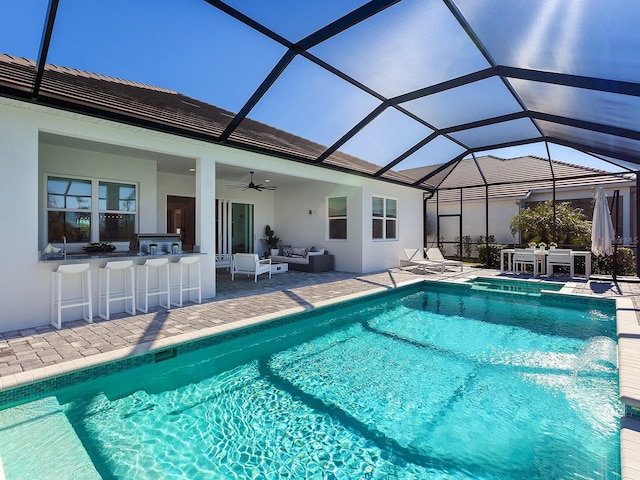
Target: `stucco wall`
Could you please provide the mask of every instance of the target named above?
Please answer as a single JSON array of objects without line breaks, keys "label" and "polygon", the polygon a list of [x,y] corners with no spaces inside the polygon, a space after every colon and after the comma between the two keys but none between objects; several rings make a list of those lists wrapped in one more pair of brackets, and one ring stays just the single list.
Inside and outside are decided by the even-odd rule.
[{"label": "stucco wall", "polygon": [[[0,102],[0,197],[6,206],[3,216],[4,235],[0,236],[0,249],[11,254],[3,259],[0,305],[0,332],[49,324],[51,272],[58,265],[39,262],[39,251],[46,243],[46,173],[138,183],[139,187],[139,231],[166,231],[166,195],[196,196],[196,239],[202,250],[210,255],[202,257],[203,298],[212,297],[215,292],[215,269],[213,256],[215,245],[215,199],[220,198],[245,203],[253,203],[255,207],[255,242],[257,252],[261,254],[264,226],[270,224],[284,241],[328,248],[336,257],[336,270],[366,272],[397,266],[403,247],[419,245],[422,240],[421,191],[385,184],[358,176],[174,136],[3,98]],[[257,165],[263,170],[297,177],[301,181],[271,192],[228,190],[215,179],[216,163],[226,163],[250,170]],[[376,242],[371,241],[371,194],[397,198],[399,202],[399,241]],[[348,241],[329,241],[327,235],[326,198],[339,195],[348,196]],[[40,133],[91,142],[140,150],[149,154],[140,157],[105,153],[102,149],[40,142]],[[159,172],[152,158],[154,153],[193,158],[197,167],[195,177]],[[94,281],[94,298],[97,298],[97,281]]]}]

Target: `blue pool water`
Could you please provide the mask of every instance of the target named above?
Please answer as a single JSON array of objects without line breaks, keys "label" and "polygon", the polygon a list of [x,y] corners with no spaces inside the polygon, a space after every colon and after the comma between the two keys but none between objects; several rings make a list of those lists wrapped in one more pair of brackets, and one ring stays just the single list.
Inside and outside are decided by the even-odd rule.
[{"label": "blue pool water", "polygon": [[[161,362],[110,375],[56,391],[35,402],[0,412],[0,452],[9,480],[29,477],[29,462],[16,460],[25,440],[11,431],[58,419],[78,438],[67,442],[63,455],[77,455],[78,461],[65,478],[93,478],[91,468],[77,467],[89,462],[101,478],[134,479],[211,479],[244,478],[267,479],[497,479],[620,478],[618,422],[623,412],[618,402],[614,311],[608,303],[558,301],[482,294],[465,287],[431,285],[370,302],[310,315]],[[45,458],[52,432],[42,430],[34,456]]]}]

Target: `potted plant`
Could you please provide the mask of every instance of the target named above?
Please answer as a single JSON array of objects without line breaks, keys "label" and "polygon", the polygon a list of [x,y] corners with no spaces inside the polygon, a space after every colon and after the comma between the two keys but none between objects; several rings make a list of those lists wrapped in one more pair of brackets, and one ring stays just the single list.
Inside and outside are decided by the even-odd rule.
[{"label": "potted plant", "polygon": [[543,250],[546,249],[547,245],[545,242],[540,242],[538,245],[539,248]]},{"label": "potted plant", "polygon": [[558,246],[556,242],[550,242],[549,247],[552,250],[556,248]]},{"label": "potted plant", "polygon": [[267,245],[270,250],[270,255],[273,256],[279,254],[279,249],[278,244],[280,240],[279,237],[275,236],[275,232],[271,228],[269,225],[266,225],[265,230],[265,235],[267,236],[266,241]]},{"label": "potted plant", "polygon": [[537,246],[537,243],[535,242],[529,242],[528,247],[528,248],[533,249]]},{"label": "potted plant", "polygon": [[108,242],[94,242],[86,245],[82,247],[85,252],[90,254],[93,253],[99,253],[104,254],[112,252],[116,250],[116,247],[112,243]]}]

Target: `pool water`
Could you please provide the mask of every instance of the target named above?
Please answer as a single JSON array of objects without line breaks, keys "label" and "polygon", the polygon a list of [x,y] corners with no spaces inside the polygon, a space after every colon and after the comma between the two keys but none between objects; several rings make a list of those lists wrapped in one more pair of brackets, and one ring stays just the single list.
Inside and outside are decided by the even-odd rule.
[{"label": "pool water", "polygon": [[[605,303],[541,302],[533,298],[484,296],[461,287],[429,285],[424,290],[392,294],[389,299],[328,311],[160,362],[63,389],[32,403],[42,417],[42,401],[53,403],[52,409],[71,425],[79,441],[68,443],[68,449],[80,448],[101,478],[134,479],[213,479],[242,478],[267,479],[495,479],[620,478],[618,418],[624,413],[618,402],[614,311]],[[0,428],[9,433],[0,437],[0,451],[9,480],[24,478],[27,467],[13,460],[21,439],[11,435],[0,414]],[[52,431],[41,431],[37,457],[51,442]],[[16,407],[25,416],[31,404]],[[70,478],[94,478],[78,476],[79,467]]]}]

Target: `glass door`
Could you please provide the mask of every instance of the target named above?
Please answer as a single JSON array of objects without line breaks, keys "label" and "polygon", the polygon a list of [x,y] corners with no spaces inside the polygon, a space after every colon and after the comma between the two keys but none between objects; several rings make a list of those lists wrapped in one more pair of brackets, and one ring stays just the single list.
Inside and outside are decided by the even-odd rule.
[{"label": "glass door", "polygon": [[232,249],[232,253],[254,253],[254,207],[252,204],[232,203],[231,214],[231,227]]}]

